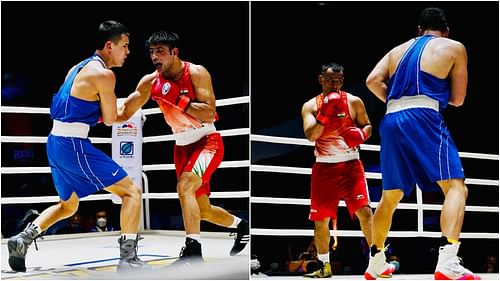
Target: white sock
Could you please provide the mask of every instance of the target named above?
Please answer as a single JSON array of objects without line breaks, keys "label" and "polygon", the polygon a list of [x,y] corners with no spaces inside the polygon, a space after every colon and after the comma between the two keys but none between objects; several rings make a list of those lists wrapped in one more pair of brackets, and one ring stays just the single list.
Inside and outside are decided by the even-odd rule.
[{"label": "white sock", "polygon": [[137,235],[135,232],[135,234],[133,233],[122,233],[121,236],[123,239],[124,240],[132,239],[136,239]]},{"label": "white sock", "polygon": [[318,254],[318,259],[322,261],[324,263],[328,262],[328,263],[330,262],[329,257],[329,253],[325,253],[327,254]]},{"label": "white sock", "polygon": [[185,236],[188,238],[190,238],[195,240],[199,242],[200,244],[201,242],[201,235],[199,234],[189,234]]},{"label": "white sock", "polygon": [[230,228],[237,228],[237,226],[241,221],[242,219],[237,217],[233,215],[233,223],[229,226],[227,227]]}]

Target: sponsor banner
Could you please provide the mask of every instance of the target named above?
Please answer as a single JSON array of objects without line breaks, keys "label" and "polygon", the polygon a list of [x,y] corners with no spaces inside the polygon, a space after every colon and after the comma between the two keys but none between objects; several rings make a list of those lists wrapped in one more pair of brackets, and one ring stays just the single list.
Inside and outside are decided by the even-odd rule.
[{"label": "sponsor banner", "polygon": [[[142,128],[142,121],[141,110],[138,110],[128,121],[118,124],[114,124],[112,128],[112,158],[125,169],[134,182],[135,185],[142,189],[142,143],[143,139]],[[113,203],[121,204],[121,199],[117,196],[113,194],[112,199]],[[122,105],[125,99],[117,99],[118,108]]]}]

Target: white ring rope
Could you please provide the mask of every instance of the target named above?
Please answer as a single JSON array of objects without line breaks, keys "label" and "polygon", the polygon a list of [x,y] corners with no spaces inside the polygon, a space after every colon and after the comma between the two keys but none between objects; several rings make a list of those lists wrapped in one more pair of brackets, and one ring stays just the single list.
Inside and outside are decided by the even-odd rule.
[{"label": "white ring rope", "polygon": [[[284,173],[301,174],[310,175],[313,168],[304,168],[281,166],[257,165],[251,165],[251,171],[268,172]],[[498,186],[500,181],[496,180],[489,180],[481,179],[467,178],[465,181],[466,184],[473,184],[493,186]],[[369,179],[382,179],[381,173],[371,172],[365,172],[366,178]]]},{"label": "white ring rope", "polygon": [[[273,229],[251,228],[251,235],[272,236],[314,236],[314,230],[310,229]],[[431,237],[438,238],[442,235],[440,232],[418,231],[389,231],[388,237]],[[499,235],[496,233],[482,233],[464,232],[460,234],[460,238],[475,238],[498,239]],[[346,230],[336,230],[337,236],[352,237],[364,237],[364,235],[361,231],[353,230],[352,231]],[[333,237],[334,231],[331,230],[330,232]]]},{"label": "white ring rope", "polygon": [[[261,135],[253,135],[252,133],[251,138],[252,141],[256,141],[273,143],[284,144],[294,144],[299,145],[314,146],[314,142],[311,142],[306,139],[297,138],[281,137]],[[465,158],[471,158],[487,160],[499,160],[499,155],[479,153],[459,152],[459,156]],[[380,151],[380,145],[361,144],[360,147],[361,150],[372,151]]]},{"label": "white ring rope", "polygon": [[[440,237],[441,233],[435,232],[424,231],[423,220],[423,214],[424,210],[431,210],[440,211],[443,205],[433,204],[423,204],[422,193],[421,189],[416,189],[417,195],[417,203],[399,203],[396,209],[417,210],[417,227],[418,231],[389,231],[389,237],[414,237],[418,236],[427,237]],[[313,168],[292,167],[265,165],[259,165],[251,164],[250,171],[263,172],[310,175]],[[250,134],[251,141],[293,145],[314,146],[314,143],[302,138],[293,138]],[[314,236],[314,230],[282,229],[269,229],[251,228],[251,235],[274,236]],[[275,204],[285,204],[310,206],[310,199],[290,198],[262,197],[251,196],[250,203]],[[468,158],[499,161],[499,156],[492,154],[459,152],[459,156],[463,158]],[[498,239],[499,233],[481,233],[461,232],[461,238],[475,238]],[[490,180],[484,179],[466,178],[464,183],[499,187],[499,180]],[[480,206],[466,206],[465,211],[480,212],[498,213],[500,207]],[[361,237],[365,235],[360,231],[337,231],[337,235],[350,237],[354,236]],[[370,151],[380,151],[380,145],[374,145],[362,144],[359,149]],[[366,179],[382,179],[381,173],[369,172],[365,172]],[[371,202],[369,207],[376,208],[379,202]],[[346,207],[345,202],[341,201],[338,206]],[[332,236],[335,231],[331,230]]]},{"label": "white ring rope", "polygon": [[[310,199],[290,198],[264,197],[257,197],[253,196],[251,199],[251,203],[277,204],[301,205],[308,206],[310,205]],[[433,204],[422,204],[419,206],[413,203],[398,203],[398,209],[414,210],[418,210],[422,205],[422,209],[429,210],[441,210],[443,205]],[[466,211],[492,212],[500,212],[500,207],[470,206],[466,206]],[[371,202],[369,207],[376,208],[379,202]],[[346,207],[345,201],[340,201],[338,206]]]},{"label": "white ring rope", "polygon": [[[60,201],[59,196],[35,196],[31,197],[1,197],[1,204],[22,204],[45,203],[56,203]],[[249,191],[236,191],[234,192],[211,192],[210,198],[249,198]],[[169,193],[153,193],[143,194],[142,199],[178,199],[178,194],[175,192],[171,192]],[[80,201],[87,201],[108,200],[112,198],[112,194],[110,193],[108,194],[93,194],[86,197],[80,199]]]},{"label": "white ring rope", "polygon": [[[16,197],[0,198],[1,204],[21,204],[44,203],[50,203],[59,202],[60,198],[57,196],[37,196],[33,197]],[[45,173],[51,173],[50,167],[2,167],[1,174],[22,174]],[[50,114],[50,108],[3,106],[1,108],[2,113],[18,113],[41,114]],[[47,143],[47,137],[27,136],[1,136],[1,142],[12,143]],[[235,192],[211,192],[211,198],[250,198],[250,191],[237,191]],[[143,165],[143,177],[145,184],[148,185],[148,179],[144,172],[146,171],[169,170],[175,170],[174,164],[153,164],[151,165]],[[236,104],[242,104],[250,102],[249,95],[240,97],[217,100],[217,106],[224,106]],[[153,193],[145,192],[142,197],[144,199],[178,199],[178,195],[176,192],[166,193]],[[242,160],[240,161],[224,161],[220,164],[219,168],[227,168],[250,167],[250,160]],[[227,136],[250,135],[250,128],[238,128],[218,131],[223,136]],[[173,141],[173,134],[158,136],[143,137],[143,142],[146,143],[166,141]],[[108,200],[112,198],[112,194],[93,194],[81,199],[81,201]],[[112,138],[90,137],[91,143],[112,143]],[[149,109],[141,109],[142,114],[147,115],[161,113],[158,107]],[[148,191],[148,186],[144,189]]]},{"label": "white ring rope", "polygon": [[[19,136],[1,136],[1,142],[10,143],[46,143],[48,137]],[[223,136],[229,136],[248,135],[250,131],[249,128],[240,128],[238,129],[233,129],[223,130],[217,131]],[[143,143],[159,142],[164,141],[170,141],[174,140],[172,133],[168,135],[143,137]],[[90,137],[91,142],[95,144],[96,143],[107,143],[112,144],[112,138],[94,137]]]}]

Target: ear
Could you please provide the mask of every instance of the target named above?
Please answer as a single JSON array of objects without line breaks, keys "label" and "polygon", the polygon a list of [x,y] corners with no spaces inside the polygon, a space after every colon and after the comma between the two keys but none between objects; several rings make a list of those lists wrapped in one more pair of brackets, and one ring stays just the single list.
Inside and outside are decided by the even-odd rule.
[{"label": "ear", "polygon": [[113,44],[112,41],[108,41],[105,43],[104,50],[111,50]]},{"label": "ear", "polygon": [[448,38],[449,36],[449,30],[450,32],[449,27],[447,27],[445,32],[444,33],[444,37]]},{"label": "ear", "polygon": [[417,27],[417,32],[418,36],[421,36],[423,32],[423,31],[420,26],[419,24]]},{"label": "ear", "polygon": [[176,47],[172,49],[172,55],[178,56],[179,51],[180,50]]},{"label": "ear", "polygon": [[319,75],[318,76],[318,81],[321,86],[322,84],[322,82],[323,78],[321,74]]}]

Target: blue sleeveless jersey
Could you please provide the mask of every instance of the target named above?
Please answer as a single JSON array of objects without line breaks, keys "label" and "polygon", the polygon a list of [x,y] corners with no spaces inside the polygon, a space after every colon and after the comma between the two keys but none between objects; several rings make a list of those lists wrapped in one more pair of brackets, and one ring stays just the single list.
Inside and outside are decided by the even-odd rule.
[{"label": "blue sleeveless jersey", "polygon": [[[101,190],[114,184],[121,180],[127,176],[127,172],[108,155],[95,147],[88,138],[57,136],[50,134],[47,141],[47,153],[53,181],[60,198],[66,202],[74,191],[80,199]],[[96,54],[78,64],[71,72],[53,99],[51,107],[51,118],[59,121],[68,123],[75,122],[85,123],[91,126],[95,126],[100,115],[100,105],[99,101],[91,102],[74,97],[70,95],[72,86],[75,78],[81,69],[91,61],[95,60],[102,61]]]},{"label": "blue sleeveless jersey", "polygon": [[426,44],[435,37],[431,35],[425,35],[416,39],[403,56],[395,72],[388,82],[388,88],[387,101],[391,99],[398,99],[405,96],[425,95],[435,100],[439,101],[439,108],[442,110],[447,107],[450,95],[450,85],[448,79],[441,79],[423,71],[420,68],[421,55]]},{"label": "blue sleeveless jersey", "polygon": [[93,55],[93,56],[79,63],[71,72],[58,91],[53,98],[50,110],[51,118],[63,122],[76,122],[85,123],[91,126],[95,126],[97,123],[101,113],[99,101],[87,101],[71,96],[71,90],[76,76],[83,67],[91,61],[96,60],[101,61],[97,55]]},{"label": "blue sleeveless jersey", "polygon": [[[409,108],[403,110],[389,113],[385,115],[380,125],[381,147],[380,155],[381,159],[382,184],[384,190],[400,189],[404,192],[405,196],[409,196],[417,184],[422,191],[440,191],[437,181],[459,178],[465,178],[458,151],[445,124],[443,117],[439,112],[429,108]],[[388,86],[387,102],[391,100],[396,100],[406,96],[425,95],[439,102],[439,110],[446,108],[450,94],[450,88],[448,79],[440,79],[420,70],[421,58],[425,45],[434,37],[426,35],[416,39],[401,59],[395,73],[391,76]]]}]

